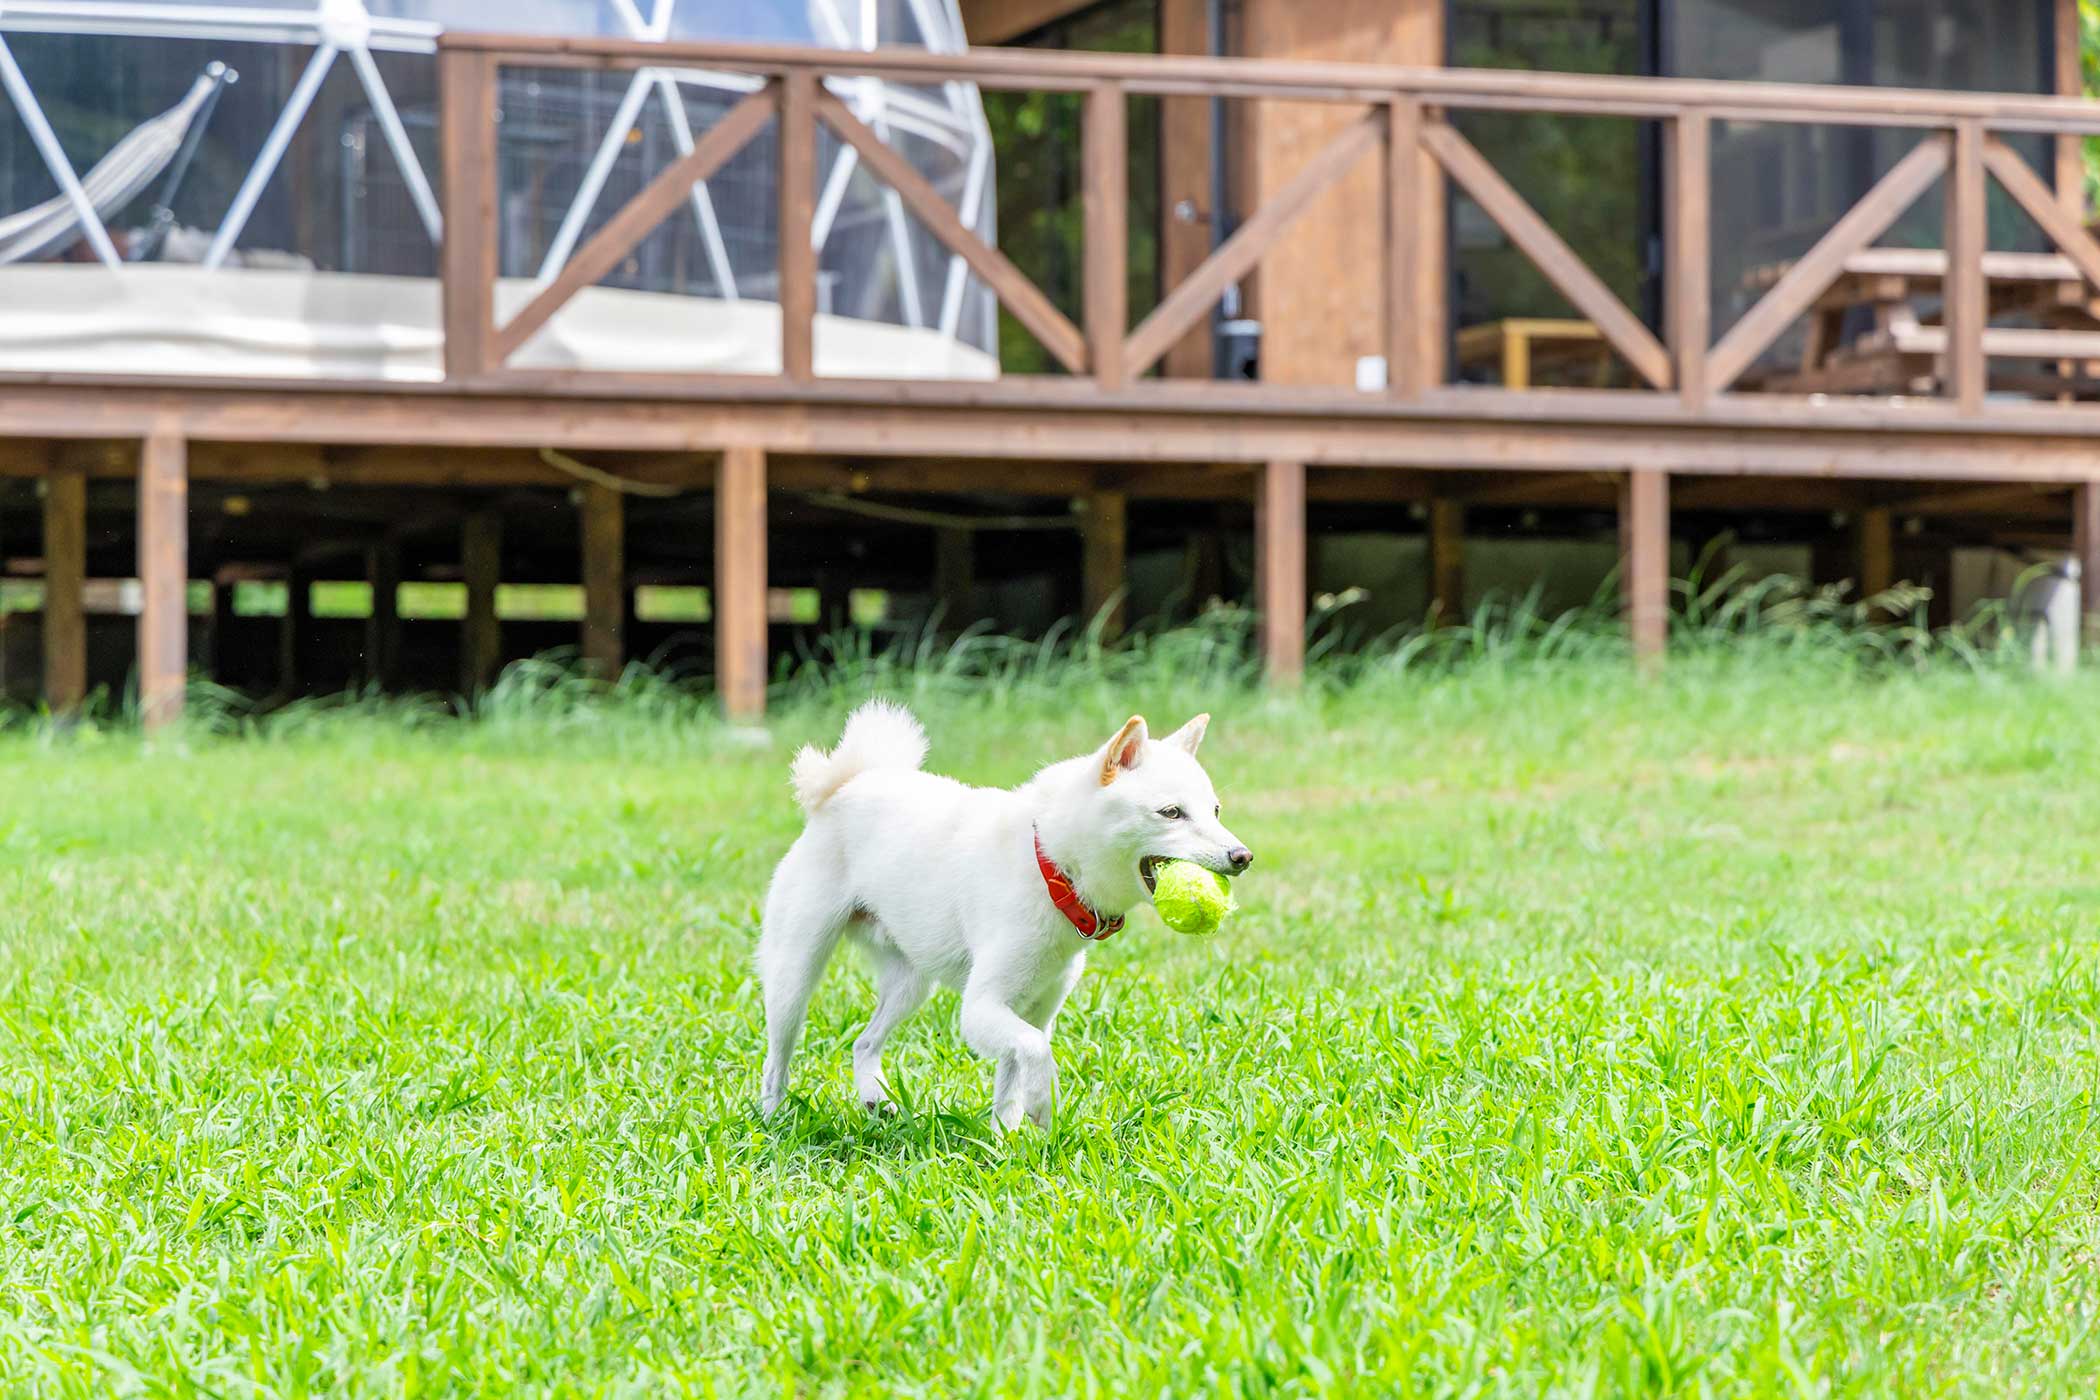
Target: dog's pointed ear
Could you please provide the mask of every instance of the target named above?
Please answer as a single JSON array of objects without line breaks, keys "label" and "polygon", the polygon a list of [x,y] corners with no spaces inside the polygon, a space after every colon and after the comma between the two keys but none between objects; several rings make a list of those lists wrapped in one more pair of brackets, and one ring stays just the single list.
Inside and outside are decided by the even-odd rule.
[{"label": "dog's pointed ear", "polygon": [[1142,717],[1133,715],[1119,730],[1102,751],[1099,777],[1100,785],[1107,786],[1123,772],[1135,768],[1141,760],[1144,746],[1148,738],[1146,723]]},{"label": "dog's pointed ear", "polygon": [[1207,730],[1211,718],[1207,712],[1194,717],[1180,728],[1160,741],[1163,744],[1179,747],[1192,757],[1196,755]]}]

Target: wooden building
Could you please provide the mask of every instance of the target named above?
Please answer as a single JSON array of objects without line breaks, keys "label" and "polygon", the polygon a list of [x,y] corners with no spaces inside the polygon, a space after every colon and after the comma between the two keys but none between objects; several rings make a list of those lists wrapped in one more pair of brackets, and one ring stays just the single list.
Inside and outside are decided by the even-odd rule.
[{"label": "wooden building", "polygon": [[[1953,549],[1980,544],[2071,552],[2100,586],[2099,244],[2087,228],[2081,143],[2100,130],[2100,107],[2080,99],[2072,1],[1845,0],[1830,6],[1655,0],[1224,0],[961,0],[970,51],[790,47],[450,32],[435,41],[442,371],[421,382],[228,374],[207,359],[148,372],[0,369],[0,564],[37,606],[0,617],[0,638],[35,636],[35,691],[61,709],[135,671],[149,722],[174,713],[192,670],[265,693],[365,683],[478,687],[507,659],[571,642],[604,669],[700,637],[732,714],[758,714],[776,658],[873,589],[958,622],[1102,611],[1120,598],[1251,594],[1274,675],[1300,667],[1310,593],[1406,555],[1415,600],[1464,608],[1469,560],[1512,541],[1611,540],[1637,649],[1661,654],[1672,573],[1702,541],[1778,542],[1870,594],[1905,576],[1945,589]],[[778,358],[758,372],[584,368],[534,360],[534,338],[633,258],[709,176],[757,160],[773,175]],[[501,264],[518,176],[503,144],[515,74],[661,72],[665,64],[737,77],[737,94],[521,294]],[[1003,308],[997,378],[826,373],[827,284],[811,245],[836,153],[842,151]],[[870,74],[907,91],[980,90],[1003,146],[996,241],[838,94]],[[581,586],[580,618],[503,619],[501,585]],[[361,616],[312,617],[315,579],[369,584]],[[403,583],[454,587],[458,617],[403,619]],[[663,621],[638,600],[694,583],[709,589],[704,613]],[[136,622],[96,624],[108,580],[137,579]],[[282,583],[276,616],[249,616],[237,599]]]}]

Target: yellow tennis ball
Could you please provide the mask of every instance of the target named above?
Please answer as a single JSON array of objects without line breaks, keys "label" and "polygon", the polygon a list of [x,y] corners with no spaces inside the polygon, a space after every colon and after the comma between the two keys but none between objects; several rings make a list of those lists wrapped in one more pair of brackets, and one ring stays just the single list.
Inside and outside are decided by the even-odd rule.
[{"label": "yellow tennis ball", "polygon": [[1226,878],[1189,861],[1175,860],[1160,863],[1155,867],[1153,901],[1163,921],[1171,928],[1184,934],[1207,935],[1215,932],[1226,915],[1236,907]]}]

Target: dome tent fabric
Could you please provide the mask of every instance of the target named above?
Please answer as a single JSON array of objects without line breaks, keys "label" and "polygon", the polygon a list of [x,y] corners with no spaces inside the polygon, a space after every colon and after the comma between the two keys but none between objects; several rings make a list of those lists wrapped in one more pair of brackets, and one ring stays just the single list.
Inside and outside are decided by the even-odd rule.
[{"label": "dome tent fabric", "polygon": [[[234,297],[271,324],[247,342],[293,345],[322,306],[353,321],[312,323],[313,341],[423,342],[437,327],[435,284],[421,297],[413,283],[434,278],[443,217],[433,193],[438,166],[435,42],[444,28],[622,37],[960,49],[965,41],[952,0],[391,0],[192,4],[166,0],[0,0],[0,69],[19,123],[0,108],[0,217],[68,201],[75,237],[0,276],[39,275],[38,302],[52,274],[83,277],[101,262],[129,285],[96,301],[125,308],[113,325],[151,325],[157,286],[170,285],[169,316],[194,305],[197,273],[291,272],[283,307]],[[506,67],[499,100],[498,300],[513,303],[557,276],[578,246],[752,86],[749,77],[677,66],[628,72]],[[555,318],[520,360],[612,368],[765,370],[778,353],[744,355],[775,296],[776,145],[769,131],[688,195],[687,207]],[[992,295],[863,168],[849,145],[821,134],[813,237],[819,264],[819,360],[826,374],[995,375]],[[830,89],[954,204],[964,223],[991,238],[994,203],[990,134],[974,87],[834,79]],[[236,72],[171,203],[176,228],[160,243],[134,236],[152,195],[115,208],[72,197],[81,180],[127,133],[172,106],[212,63]],[[77,331],[38,361],[40,332],[0,324],[0,368],[64,369],[97,348]],[[365,356],[383,377],[434,375],[433,356]],[[622,358],[623,332],[637,317],[692,347],[656,342]],[[370,299],[335,295],[322,285],[346,277],[406,282]],[[428,324],[357,323],[361,301],[376,315],[430,305]],[[95,368],[124,368],[126,346],[103,344]],[[665,297],[663,308],[599,294],[615,291]],[[339,371],[287,362],[275,370],[296,375]],[[270,372],[244,358],[236,372]]]}]

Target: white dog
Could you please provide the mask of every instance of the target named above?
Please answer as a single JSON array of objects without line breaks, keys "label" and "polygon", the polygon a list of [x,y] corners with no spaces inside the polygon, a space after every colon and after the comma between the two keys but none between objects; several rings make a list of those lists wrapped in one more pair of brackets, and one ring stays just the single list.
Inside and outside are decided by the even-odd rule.
[{"label": "white dog", "polygon": [[780,863],[768,893],[758,956],[769,1033],[760,1104],[768,1115],[781,1103],[809,999],[842,934],[853,938],[872,958],[877,991],[873,1018],[853,1046],[856,1092],[871,1111],[889,1108],[880,1057],[887,1036],[924,1001],[936,980],[961,991],[960,1030],[968,1045],[995,1064],[993,1111],[1000,1126],[1013,1129],[1025,1117],[1048,1127],[1058,1081],[1050,1043],[1054,1018],[1083,972],[1087,946],[1120,930],[1126,910],[1146,899],[1157,861],[1182,858],[1236,876],[1254,856],[1221,822],[1217,796],[1196,755],[1209,719],[1201,715],[1161,741],[1150,741],[1143,718],[1133,716],[1099,752],[1051,765],[1014,791],[982,789],[919,771],[928,744],[923,729],[906,710],[878,700],[857,708],[831,753],[805,747],[793,760],[792,781],[808,825]]}]

